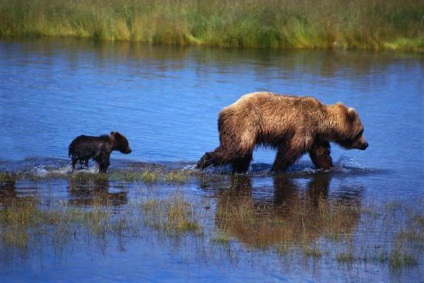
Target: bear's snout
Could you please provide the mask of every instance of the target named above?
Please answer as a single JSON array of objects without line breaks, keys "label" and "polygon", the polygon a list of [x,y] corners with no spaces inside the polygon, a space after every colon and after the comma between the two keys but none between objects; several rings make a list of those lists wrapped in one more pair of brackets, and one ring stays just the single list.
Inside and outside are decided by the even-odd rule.
[{"label": "bear's snout", "polygon": [[361,150],[365,150],[369,145],[367,141],[364,137],[365,136],[360,136],[362,137],[358,140],[358,144],[357,148]]},{"label": "bear's snout", "polygon": [[127,147],[129,148],[127,148],[123,151],[120,151],[125,154],[130,154],[132,152],[131,148]]},{"label": "bear's snout", "polygon": [[369,145],[367,141],[365,141],[360,145],[359,149],[361,150],[365,150]]}]

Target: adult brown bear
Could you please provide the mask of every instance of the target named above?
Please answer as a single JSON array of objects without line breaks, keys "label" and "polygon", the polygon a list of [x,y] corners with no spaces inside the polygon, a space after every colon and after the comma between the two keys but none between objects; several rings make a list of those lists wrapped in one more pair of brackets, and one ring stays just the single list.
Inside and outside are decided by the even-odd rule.
[{"label": "adult brown bear", "polygon": [[224,109],[219,113],[218,126],[220,145],[212,152],[206,152],[197,164],[197,168],[203,169],[211,165],[215,166],[219,165],[232,164],[234,173],[243,173],[248,170],[254,149],[258,145],[276,148],[277,152],[272,171],[281,172],[291,165],[305,153],[309,153],[313,163],[319,169],[328,169],[334,166],[330,154],[330,142],[334,142],[346,149],[357,149],[364,150],[369,146],[363,135],[364,128],[356,111],[352,108],[347,108],[343,103],[337,103],[333,105],[325,105],[313,97],[301,97],[285,95],[279,95],[267,92],[258,92],[244,95],[237,101]]}]

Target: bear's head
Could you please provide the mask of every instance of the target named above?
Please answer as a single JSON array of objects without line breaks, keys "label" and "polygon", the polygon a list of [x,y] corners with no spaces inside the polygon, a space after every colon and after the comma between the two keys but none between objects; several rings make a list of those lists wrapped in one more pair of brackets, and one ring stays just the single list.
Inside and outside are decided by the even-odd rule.
[{"label": "bear's head", "polygon": [[348,108],[341,103],[337,103],[334,107],[336,108],[338,123],[339,127],[337,137],[334,141],[341,146],[346,149],[357,149],[364,150],[368,147],[368,143],[363,135],[364,131],[364,128],[358,114],[354,108]]},{"label": "bear's head", "polygon": [[125,136],[124,136],[118,132],[111,132],[110,135],[113,138],[114,142],[114,150],[117,150],[124,154],[128,154],[132,152],[131,148],[129,147],[129,143]]}]

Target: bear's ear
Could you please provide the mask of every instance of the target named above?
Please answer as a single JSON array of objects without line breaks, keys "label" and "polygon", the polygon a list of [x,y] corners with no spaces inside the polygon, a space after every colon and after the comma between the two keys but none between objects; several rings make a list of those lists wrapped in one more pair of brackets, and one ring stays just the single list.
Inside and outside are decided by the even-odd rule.
[{"label": "bear's ear", "polygon": [[351,117],[355,117],[357,114],[356,110],[353,108],[349,108],[348,111],[348,115]]},{"label": "bear's ear", "polygon": [[348,108],[348,116],[351,121],[352,119],[352,121],[356,119],[357,115],[357,113],[355,109],[353,108]]},{"label": "bear's ear", "polygon": [[115,135],[115,132],[114,131],[111,131],[110,135],[113,135],[111,136]]}]

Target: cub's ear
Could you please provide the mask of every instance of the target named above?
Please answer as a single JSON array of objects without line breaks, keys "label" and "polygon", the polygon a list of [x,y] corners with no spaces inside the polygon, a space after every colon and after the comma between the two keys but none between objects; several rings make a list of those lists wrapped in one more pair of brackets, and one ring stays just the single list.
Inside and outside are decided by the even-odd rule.
[{"label": "cub's ear", "polygon": [[113,135],[111,136],[115,135],[115,132],[114,131],[111,131],[110,135]]}]

